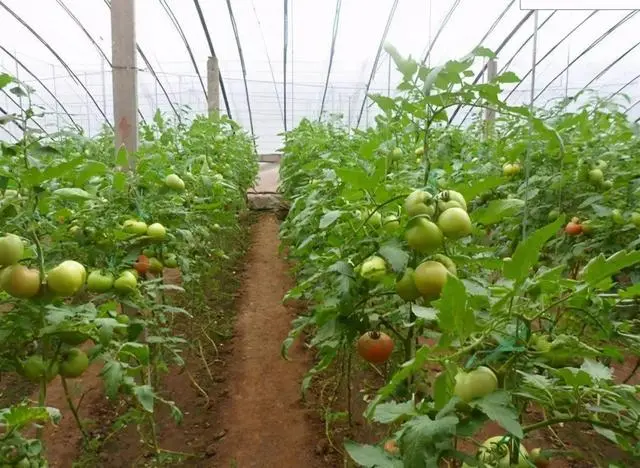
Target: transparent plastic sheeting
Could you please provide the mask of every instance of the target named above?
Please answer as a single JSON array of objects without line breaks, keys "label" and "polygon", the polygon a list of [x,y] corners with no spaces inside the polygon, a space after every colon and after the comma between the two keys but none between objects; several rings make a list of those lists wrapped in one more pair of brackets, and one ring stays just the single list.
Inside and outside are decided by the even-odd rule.
[{"label": "transparent plastic sheeting", "polygon": [[[15,75],[35,89],[34,102],[48,110],[39,123],[50,132],[70,124],[69,117],[52,98],[53,93],[89,136],[98,132],[105,123],[100,111],[113,120],[111,67],[62,5],[71,11],[110,60],[111,54],[110,12],[105,0],[2,0],[55,50],[91,93],[93,101],[48,49],[4,8],[0,8],[1,39],[0,70]],[[535,95],[538,106],[582,90],[587,84],[605,98],[621,90],[631,99],[628,103],[620,94],[613,98],[629,108],[628,115],[634,120],[640,116],[638,76],[640,14],[633,14],[613,30],[609,31],[632,11],[544,11],[539,12],[537,59],[545,58],[537,66]],[[520,9],[520,0],[399,0],[387,38],[402,54],[422,58],[436,36],[428,62],[433,65],[470,53],[502,15],[481,45],[496,50],[528,12]],[[195,57],[199,73],[206,84],[206,65],[210,50],[192,0],[137,0],[137,41],[173,103],[188,107],[193,114],[207,111],[203,89],[183,41],[162,2],[170,8],[182,29]],[[232,0],[232,4],[245,60],[250,99],[259,152],[269,153],[280,148],[283,126],[283,0]],[[326,113],[339,113],[354,126],[393,0],[342,0],[334,60],[324,108]],[[287,67],[287,118],[289,129],[305,117],[317,120],[326,78],[336,4],[334,0],[294,0],[289,3],[289,37]],[[249,119],[240,60],[225,1],[200,1],[220,64],[233,118],[249,129]],[[528,103],[531,81],[533,15],[515,32],[498,56],[498,70],[506,66],[525,79],[508,97],[511,103]],[[145,119],[150,119],[157,108],[169,115],[173,112],[165,94],[139,56],[139,108]],[[399,76],[383,51],[370,92],[394,95]],[[0,93],[0,106],[12,113],[20,103]],[[373,122],[375,107],[365,106],[360,128]],[[48,89],[39,84],[11,55],[20,60]],[[455,117],[459,125],[469,109],[464,109]],[[2,129],[0,138],[11,138]]]}]

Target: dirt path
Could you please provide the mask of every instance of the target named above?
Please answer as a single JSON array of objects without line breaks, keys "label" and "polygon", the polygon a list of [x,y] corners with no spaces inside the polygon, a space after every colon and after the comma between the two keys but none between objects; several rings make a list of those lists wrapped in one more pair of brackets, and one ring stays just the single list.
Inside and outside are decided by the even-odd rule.
[{"label": "dirt path", "polygon": [[221,441],[215,464],[209,466],[246,468],[253,467],[310,467],[321,466],[314,457],[315,434],[300,398],[300,382],[308,366],[308,359],[299,342],[290,350],[291,362],[284,361],[280,355],[280,346],[289,329],[294,312],[283,305],[282,298],[292,283],[287,273],[287,265],[278,255],[278,224],[274,215],[268,214],[261,217],[253,226],[251,247],[246,260],[247,268],[237,303],[237,318],[234,353],[229,362],[229,397],[221,413],[223,427],[229,431]]}]

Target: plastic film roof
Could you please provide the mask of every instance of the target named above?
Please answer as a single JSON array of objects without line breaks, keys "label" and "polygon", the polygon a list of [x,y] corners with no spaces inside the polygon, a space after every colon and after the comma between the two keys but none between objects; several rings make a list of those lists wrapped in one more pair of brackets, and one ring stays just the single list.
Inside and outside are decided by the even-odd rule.
[{"label": "plastic film roof", "polygon": [[[340,113],[355,126],[388,17],[394,12],[386,40],[395,46],[401,54],[422,59],[431,46],[428,63],[435,65],[464,55],[480,44],[493,50],[505,43],[498,55],[498,71],[506,67],[524,80],[504,93],[512,104],[530,102],[535,13],[520,9],[520,0],[289,0],[287,59],[287,124],[290,129],[304,117],[318,119],[327,73],[337,4],[340,10],[334,56],[324,107],[325,113]],[[108,2],[101,0],[0,0],[0,72],[10,73],[36,90],[32,100],[47,111],[38,121],[49,133],[71,124],[71,118],[90,135],[97,133],[107,121],[113,121],[111,66],[111,18]],[[633,11],[542,11],[538,12],[537,60],[534,96],[541,107],[558,98],[577,93],[587,87],[624,105],[633,121],[640,116],[640,37],[640,15]],[[139,109],[145,119],[151,119],[157,108],[169,114],[186,105],[191,113],[206,113],[206,62],[211,53],[193,0],[136,0],[137,41],[149,65],[138,55]],[[244,58],[251,111],[260,153],[274,152],[280,145],[284,122],[283,82],[284,0],[230,0]],[[245,94],[242,67],[226,0],[199,1],[217,55],[233,118],[249,130],[249,108]],[[393,95],[399,76],[383,50],[369,92]],[[18,97],[0,93],[0,105],[6,112],[14,112],[20,104]],[[8,7],[42,38],[77,77],[77,81],[48,47],[8,11]],[[366,105],[359,127],[372,123],[375,110]],[[186,49],[185,39],[196,60],[197,72]],[[464,108],[455,119],[460,124],[468,112]],[[11,138],[0,126],[0,139]]]}]

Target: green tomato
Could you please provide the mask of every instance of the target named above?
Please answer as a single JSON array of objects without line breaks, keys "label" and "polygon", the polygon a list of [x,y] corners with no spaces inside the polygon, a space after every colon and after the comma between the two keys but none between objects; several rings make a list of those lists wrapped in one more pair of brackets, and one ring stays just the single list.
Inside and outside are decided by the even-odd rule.
[{"label": "green tomato", "polygon": [[379,228],[382,224],[382,218],[381,214],[377,211],[375,212],[374,212],[368,217],[368,221],[367,222],[371,227],[375,228]]},{"label": "green tomato", "polygon": [[407,213],[410,217],[421,215],[433,216],[435,213],[435,205],[433,201],[433,197],[430,193],[420,190],[415,190],[405,199],[404,206]]},{"label": "green tomato", "polygon": [[87,368],[89,364],[89,360],[86,354],[80,349],[76,348],[72,348],[63,353],[63,358],[60,364],[60,370],[59,368],[60,375],[66,378],[75,378],[80,376]]},{"label": "green tomato", "polygon": [[599,185],[603,182],[604,178],[604,175],[602,170],[597,168],[589,171],[588,175],[589,179],[590,182],[595,185]]},{"label": "green tomato", "polygon": [[640,213],[636,212],[633,212],[631,215],[631,221],[636,228],[640,228]]},{"label": "green tomato", "polygon": [[150,272],[155,274],[160,273],[163,271],[164,266],[162,262],[158,259],[156,257],[152,257],[150,258],[149,259],[149,270]]},{"label": "green tomato", "polygon": [[621,225],[625,223],[625,220],[623,215],[620,210],[616,209],[613,209],[615,210],[612,210],[612,219],[615,224],[617,224]]},{"label": "green tomato", "polygon": [[29,380],[33,382],[39,382],[46,376],[47,383],[55,378],[58,373],[59,369],[58,363],[43,360],[42,356],[38,355],[33,355],[21,364],[21,374]]},{"label": "green tomato", "polygon": [[0,265],[6,266],[15,264],[20,260],[21,260],[24,254],[24,244],[19,236],[12,234],[8,234],[0,238]]},{"label": "green tomato", "polygon": [[176,268],[178,267],[178,263],[177,258],[175,254],[169,254],[164,258],[165,264],[168,268]]},{"label": "green tomato", "polygon": [[178,175],[174,174],[169,174],[165,179],[165,185],[169,188],[176,191],[184,191],[185,187],[185,183],[184,182]]},{"label": "green tomato", "polygon": [[531,466],[528,460],[528,453],[525,447],[521,444],[519,445],[518,464],[511,464],[510,441],[507,436],[496,436],[488,439],[484,442],[478,452],[478,459],[487,466],[492,466],[498,468],[527,468]]},{"label": "green tomato", "polygon": [[454,394],[460,398],[463,402],[469,402],[477,398],[480,398],[494,392],[498,386],[498,380],[494,372],[487,367],[481,366],[470,372],[459,372],[455,377],[455,381]]},{"label": "green tomato", "polygon": [[165,239],[166,235],[166,229],[162,224],[158,223],[152,223],[148,228],[146,234],[151,238],[155,240],[161,240]]},{"label": "green tomato", "polygon": [[400,223],[398,217],[394,215],[388,215],[390,216],[386,216],[383,220],[383,227],[386,232],[391,233],[395,233],[400,227]]},{"label": "green tomato", "polygon": [[78,331],[72,330],[63,331],[56,334],[62,343],[72,346],[77,346],[87,341],[90,337],[84,333]]},{"label": "green tomato", "polygon": [[31,269],[20,264],[16,264],[5,268],[6,272],[3,276],[2,281],[3,289],[12,296],[20,298],[30,298],[35,296],[40,291],[41,281],[40,271],[37,269]]},{"label": "green tomato", "polygon": [[437,254],[433,256],[433,260],[443,264],[448,271],[455,276],[456,274],[457,276],[457,268],[454,262],[448,257],[442,254]]},{"label": "green tomato", "polygon": [[406,269],[401,279],[396,281],[395,289],[397,294],[404,300],[408,302],[410,301],[414,301],[419,298],[421,294],[418,290],[415,283],[415,271],[411,268],[406,268]]},{"label": "green tomato", "polygon": [[415,271],[414,278],[415,286],[423,298],[427,301],[431,301],[439,298],[443,288],[450,274],[449,270],[440,262],[432,261],[425,261],[418,266]]},{"label": "green tomato", "polygon": [[71,296],[78,292],[84,284],[87,275],[84,266],[77,262],[72,260],[66,260],[48,272],[47,277],[47,284],[49,289],[60,296],[66,297]]},{"label": "green tomato", "polygon": [[116,279],[113,286],[119,292],[124,293],[128,293],[134,291],[137,287],[137,279],[135,275],[130,271],[125,271]]},{"label": "green tomato", "polygon": [[418,218],[411,222],[405,233],[405,238],[410,248],[421,253],[432,253],[443,245],[443,234],[436,224],[423,218]]},{"label": "green tomato", "polygon": [[421,147],[417,147],[414,152],[415,156],[420,157],[424,155],[424,146],[419,146]]},{"label": "green tomato", "polygon": [[606,181],[602,182],[602,185],[601,185],[603,189],[608,190],[612,188],[613,186],[613,181],[609,180],[604,180]]},{"label": "green tomato", "polygon": [[[446,209],[441,209],[442,212],[449,207],[458,206],[462,207],[466,212],[467,208],[466,201],[461,193],[453,190],[445,190],[440,192],[437,197],[439,201],[444,203]],[[448,202],[456,202],[457,205],[448,206]]]},{"label": "green tomato", "polygon": [[397,161],[398,161],[402,158],[402,154],[403,154],[401,149],[396,147],[396,148],[393,149],[392,154],[392,160]]},{"label": "green tomato", "polygon": [[472,224],[469,216],[463,208],[455,207],[442,212],[438,218],[437,224],[444,236],[453,239],[458,239],[470,235],[472,231]]},{"label": "green tomato", "polygon": [[145,222],[128,219],[123,224],[123,230],[128,233],[139,235],[145,234],[147,230],[147,225]]},{"label": "green tomato", "polygon": [[364,278],[371,281],[379,281],[385,276],[386,272],[386,263],[384,259],[378,256],[372,256],[363,262],[360,271],[360,275]]},{"label": "green tomato", "polygon": [[548,219],[549,221],[553,221],[557,219],[559,216],[560,215],[559,210],[555,209],[552,209],[548,214]]},{"label": "green tomato", "polygon": [[87,279],[87,287],[90,291],[97,292],[105,292],[112,288],[114,281],[114,276],[110,273],[102,274],[101,270],[93,270],[89,275]]}]

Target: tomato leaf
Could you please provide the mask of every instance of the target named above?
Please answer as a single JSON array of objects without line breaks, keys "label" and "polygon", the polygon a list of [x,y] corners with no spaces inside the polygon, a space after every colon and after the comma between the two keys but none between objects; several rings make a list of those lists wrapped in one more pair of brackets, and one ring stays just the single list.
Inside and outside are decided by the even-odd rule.
[{"label": "tomato leaf", "polygon": [[391,266],[395,272],[399,273],[405,270],[409,260],[409,254],[402,249],[398,241],[394,240],[387,243],[381,246],[378,252]]},{"label": "tomato leaf", "polygon": [[582,364],[580,369],[590,375],[594,381],[609,381],[613,379],[613,373],[612,369],[608,367],[597,361],[590,359],[586,358]]},{"label": "tomato leaf", "polygon": [[529,238],[519,243],[512,257],[512,260],[504,265],[504,274],[506,278],[519,282],[525,279],[529,274],[530,270],[538,260],[541,250],[544,245],[560,228],[564,222],[564,214],[555,221],[539,229],[530,235]]},{"label": "tomato leaf", "polygon": [[523,431],[518,419],[518,413],[511,403],[511,397],[508,392],[498,391],[476,400],[471,401],[469,405],[476,408],[486,414],[489,418],[497,423],[511,434],[518,438],[524,438]]},{"label": "tomato leaf", "polygon": [[90,199],[95,197],[84,190],[77,188],[61,188],[61,189],[54,190],[52,194],[61,198],[72,200],[85,200]]},{"label": "tomato leaf", "polygon": [[405,382],[407,378],[415,372],[419,371],[423,366],[430,354],[431,348],[423,346],[416,351],[414,358],[401,365],[399,370],[392,376],[389,382],[384,387],[380,388],[376,397],[369,405],[365,413],[366,417],[372,417],[375,408],[385,399],[394,393],[399,385]]},{"label": "tomato leaf", "polygon": [[110,398],[114,398],[117,396],[118,390],[124,378],[124,371],[122,365],[119,361],[112,360],[106,362],[103,367],[101,374],[105,383],[105,393]]},{"label": "tomato leaf", "polygon": [[404,466],[415,468],[427,468],[438,466],[438,462],[442,453],[450,448],[451,438],[455,433],[456,427],[459,421],[458,417],[453,415],[448,415],[441,418],[432,420],[429,416],[423,415],[414,418],[407,422],[403,427],[400,439],[400,445],[402,448]]},{"label": "tomato leaf", "polygon": [[496,224],[505,218],[513,216],[524,206],[524,201],[519,199],[502,199],[498,200],[493,200],[485,207],[477,209],[472,216],[474,222],[486,225]]},{"label": "tomato leaf", "polygon": [[448,278],[442,291],[441,298],[433,304],[438,308],[438,321],[442,330],[454,334],[459,338],[462,343],[476,328],[475,317],[472,309],[468,306],[467,295],[465,287],[461,280],[451,274]]},{"label": "tomato leaf", "polygon": [[0,76],[0,89],[4,88],[7,85],[13,81],[13,79],[11,75],[5,73],[1,73]]},{"label": "tomato leaf", "polygon": [[394,459],[380,447],[369,445],[361,444],[348,440],[344,441],[344,447],[351,458],[360,466],[368,468],[402,468],[403,464],[399,459]]},{"label": "tomato leaf", "polygon": [[400,403],[393,402],[383,403],[376,407],[375,411],[372,417],[372,420],[383,424],[390,424],[406,417],[416,416],[418,414],[416,410],[415,403],[411,400]]},{"label": "tomato leaf", "polygon": [[640,262],[640,251],[626,252],[628,251],[619,251],[605,259],[603,253],[589,261],[582,271],[582,280],[592,287],[601,281],[623,269],[634,265]]},{"label": "tomato leaf", "polygon": [[326,213],[321,219],[319,225],[319,229],[325,229],[331,225],[342,215],[342,211],[338,210],[334,210]]},{"label": "tomato leaf", "polygon": [[136,386],[132,389],[136,397],[136,398],[142,407],[149,413],[153,413],[154,407],[155,394],[152,387],[149,385],[143,385],[141,386]]},{"label": "tomato leaf", "polygon": [[15,429],[19,430],[24,427],[32,423],[39,422],[47,422],[52,421],[57,424],[62,416],[58,409],[49,407],[42,407],[28,406],[24,403],[6,408],[0,409],[0,422],[9,429]]},{"label": "tomato leaf", "polygon": [[438,318],[438,310],[432,307],[426,307],[415,304],[411,304],[411,310],[415,316],[424,320],[431,321],[436,321]]}]

